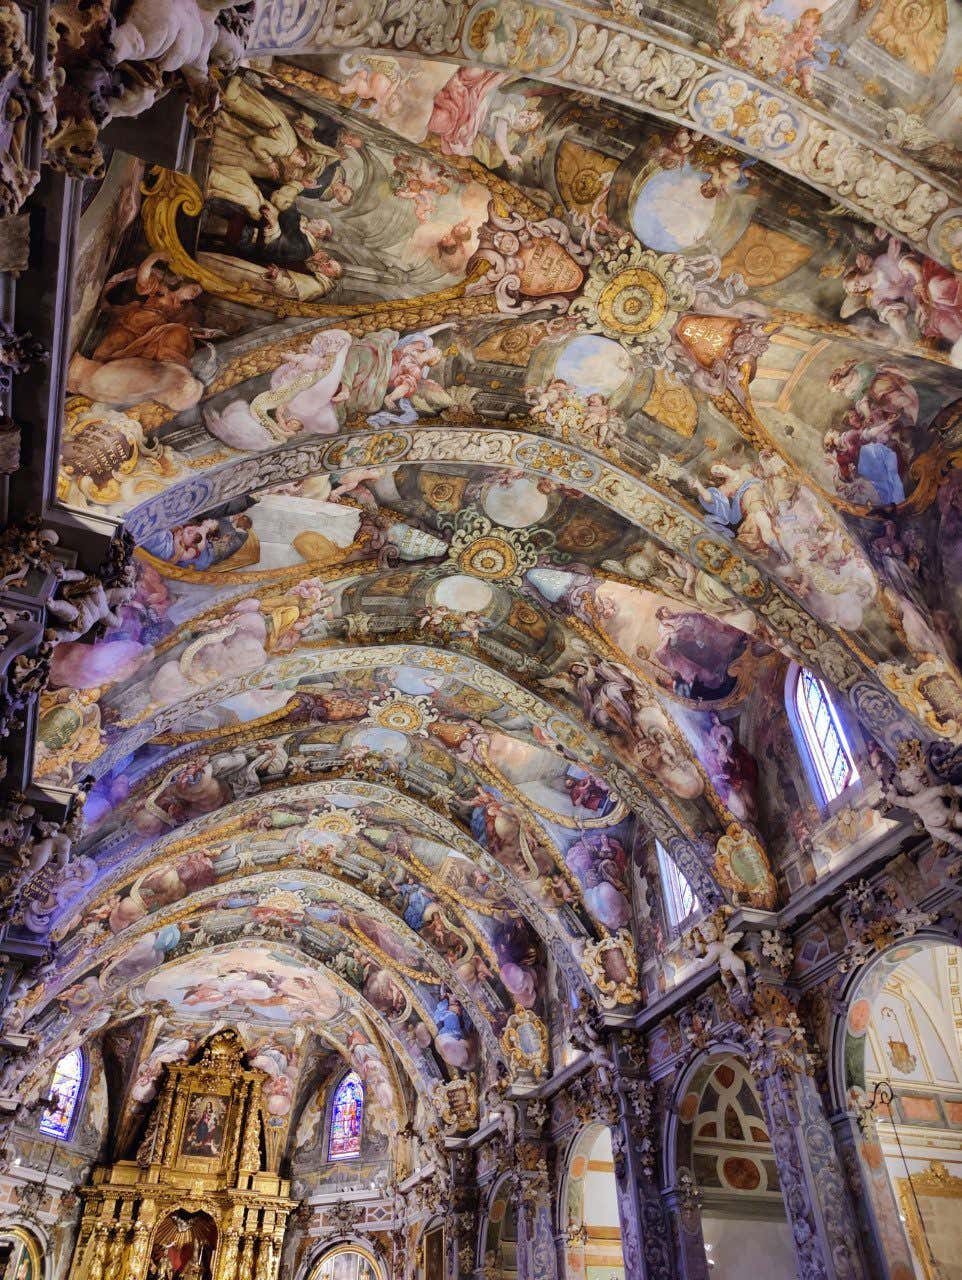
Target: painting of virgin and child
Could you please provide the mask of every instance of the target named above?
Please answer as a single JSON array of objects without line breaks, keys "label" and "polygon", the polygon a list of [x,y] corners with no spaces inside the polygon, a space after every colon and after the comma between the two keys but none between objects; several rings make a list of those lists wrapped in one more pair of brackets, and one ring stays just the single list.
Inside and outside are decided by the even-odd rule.
[{"label": "painting of virgin and child", "polygon": [[187,1156],[216,1157],[221,1154],[223,1146],[227,1107],[226,1099],[216,1095],[195,1095],[190,1099],[181,1146],[181,1154]]}]

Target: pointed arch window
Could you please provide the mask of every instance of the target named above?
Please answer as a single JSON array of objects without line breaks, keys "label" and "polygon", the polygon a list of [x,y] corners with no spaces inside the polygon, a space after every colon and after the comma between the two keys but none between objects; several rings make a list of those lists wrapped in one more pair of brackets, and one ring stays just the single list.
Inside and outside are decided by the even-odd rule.
[{"label": "pointed arch window", "polygon": [[66,1140],[71,1132],[78,1107],[84,1082],[85,1070],[83,1055],[81,1049],[75,1049],[64,1056],[56,1064],[48,1092],[53,1104],[43,1111],[38,1127],[41,1134],[61,1140]]},{"label": "pointed arch window", "polygon": [[356,1072],[352,1071],[343,1077],[336,1089],[332,1100],[328,1149],[328,1159],[332,1161],[352,1159],[360,1156],[363,1124],[364,1092],[362,1081]]},{"label": "pointed arch window", "polygon": [[655,841],[662,889],[662,895],[668,924],[672,930],[679,930],[703,910],[701,903],[687,878],[658,840]]},{"label": "pointed arch window", "polygon": [[851,750],[840,719],[824,682],[807,669],[800,669],[794,686],[794,698],[796,718],[804,750],[824,804],[831,803],[859,778]]}]

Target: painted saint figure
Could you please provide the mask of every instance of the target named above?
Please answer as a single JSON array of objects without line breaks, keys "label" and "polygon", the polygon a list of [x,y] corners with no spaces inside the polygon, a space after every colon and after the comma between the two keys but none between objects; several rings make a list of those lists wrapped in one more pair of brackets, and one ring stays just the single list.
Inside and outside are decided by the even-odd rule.
[{"label": "painted saint figure", "polygon": [[[199,284],[186,282],[161,267],[167,260],[165,253],[155,252],[146,257],[139,266],[117,273],[108,280],[103,292],[102,310],[107,316],[106,329],[88,358],[75,352],[68,369],[68,390],[110,405],[125,407],[151,398],[177,412],[194,406],[201,397],[203,385],[189,370],[197,337],[216,337],[219,331],[200,328],[196,301],[202,292]],[[132,284],[137,299],[123,303],[110,300],[118,286]]]}]

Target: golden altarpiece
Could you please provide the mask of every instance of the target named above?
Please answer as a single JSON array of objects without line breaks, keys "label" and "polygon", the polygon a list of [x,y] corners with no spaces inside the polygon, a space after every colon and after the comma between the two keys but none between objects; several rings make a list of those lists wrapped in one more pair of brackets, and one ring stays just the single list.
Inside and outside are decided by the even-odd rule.
[{"label": "golden altarpiece", "polygon": [[196,1063],[169,1065],[136,1160],[123,1160],[95,1170],[90,1187],[83,1189],[84,1212],[69,1280],[276,1280],[287,1216],[297,1205],[289,1196],[289,1183],[276,1175],[279,1152],[268,1127],[262,1100],[263,1072],[244,1067],[242,1045],[235,1032],[226,1029],[210,1039]]}]

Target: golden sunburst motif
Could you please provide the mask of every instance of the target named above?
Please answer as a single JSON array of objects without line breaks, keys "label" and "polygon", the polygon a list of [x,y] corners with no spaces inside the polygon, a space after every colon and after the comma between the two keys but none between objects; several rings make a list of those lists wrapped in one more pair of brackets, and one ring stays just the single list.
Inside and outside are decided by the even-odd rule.
[{"label": "golden sunburst motif", "polygon": [[361,824],[351,811],[342,809],[331,809],[312,815],[307,825],[310,829],[346,836],[356,835],[361,828]]},{"label": "golden sunburst motif", "polygon": [[670,342],[672,328],[679,315],[693,305],[696,291],[695,275],[682,255],[657,253],[644,247],[633,236],[624,235],[595,255],[582,296],[571,305],[571,313],[579,316],[586,329],[603,334],[628,346],[643,347],[652,352],[666,349]]},{"label": "golden sunburst motif", "polygon": [[520,585],[526,572],[537,564],[538,555],[525,530],[508,529],[493,524],[487,517],[472,511],[467,518],[463,518],[451,541],[448,554],[460,572],[488,581]]},{"label": "golden sunburst motif", "polygon": [[463,571],[488,580],[501,581],[509,580],[514,577],[518,566],[518,558],[514,549],[506,539],[495,537],[483,537],[471,544],[460,556],[458,562]]},{"label": "golden sunburst motif", "polygon": [[423,695],[409,695],[394,689],[371,701],[368,708],[369,720],[381,728],[408,735],[425,736],[428,731],[428,726],[438,718],[438,713],[428,697]]},{"label": "golden sunburst motif", "polygon": [[619,273],[604,289],[598,300],[598,316],[605,326],[622,334],[637,335],[648,333],[660,324],[667,310],[667,292],[663,281],[652,271],[644,266]]}]

